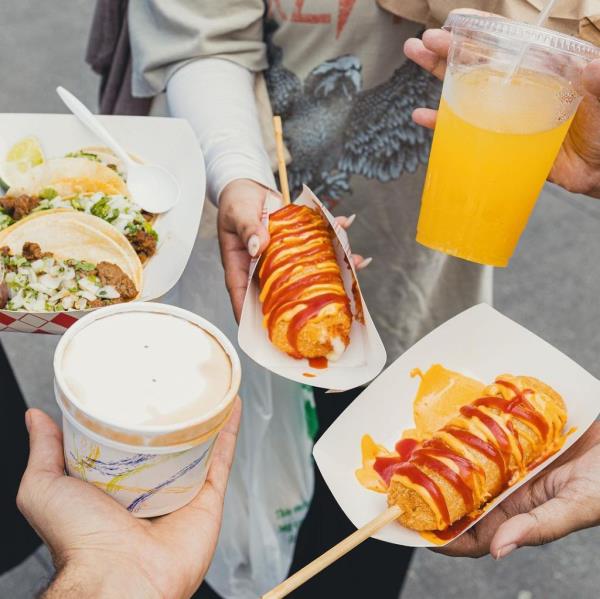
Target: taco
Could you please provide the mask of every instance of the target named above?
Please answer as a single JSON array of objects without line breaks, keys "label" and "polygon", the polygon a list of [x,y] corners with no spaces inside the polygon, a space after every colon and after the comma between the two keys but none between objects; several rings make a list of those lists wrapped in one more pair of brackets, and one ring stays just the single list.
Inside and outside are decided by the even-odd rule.
[{"label": "taco", "polygon": [[0,233],[0,307],[7,310],[45,312],[55,312],[71,310],[84,310],[137,299],[142,291],[143,269],[139,258],[125,238],[109,225],[92,216],[70,210],[52,210],[29,216],[8,229]]},{"label": "taco", "polygon": [[130,199],[126,183],[117,171],[120,167],[117,161],[111,162],[109,151],[92,148],[87,148],[74,153],[72,157],[49,160],[22,173],[9,189],[5,197],[0,197],[0,232],[26,216],[41,211],[62,208],[85,212],[106,221],[127,238],[143,263],[156,252],[158,236],[153,226],[154,216],[143,211]]},{"label": "taco", "polygon": [[65,157],[72,158],[84,158],[91,161],[100,163],[117,173],[122,180],[127,181],[125,164],[108,148],[100,146],[91,146],[82,148],[73,152],[69,152]]},{"label": "taco", "polygon": [[115,171],[101,163],[80,157],[70,158],[64,157],[49,160],[26,171],[12,182],[7,194],[9,196],[28,195],[37,197],[45,190],[51,188],[59,195],[63,197],[71,197],[87,193],[100,192],[108,194],[115,194],[128,195],[128,190],[125,182]]}]

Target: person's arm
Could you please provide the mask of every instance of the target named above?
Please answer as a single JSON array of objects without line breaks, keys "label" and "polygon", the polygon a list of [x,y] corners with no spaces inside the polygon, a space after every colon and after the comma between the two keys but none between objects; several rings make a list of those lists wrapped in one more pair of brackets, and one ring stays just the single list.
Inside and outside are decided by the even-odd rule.
[{"label": "person's arm", "polygon": [[152,519],[138,519],[107,494],[90,484],[65,475],[62,434],[56,424],[40,410],[29,410],[25,416],[30,438],[30,452],[28,464],[17,495],[17,506],[49,548],[58,574],[43,599],[75,599],[79,597],[149,599],[168,597],[175,599],[188,599],[199,586],[210,564],[218,537],[227,482],[232,463],[242,404],[238,399],[228,422],[220,433],[214,447],[206,482],[198,494],[189,504],[170,514]]},{"label": "person's arm", "polygon": [[[253,89],[254,74],[263,70],[268,66],[263,34],[264,0],[224,0],[217,2],[191,2],[184,0],[140,0],[129,4],[128,19],[132,53],[132,90],[135,97],[153,96],[166,90],[172,113],[190,120],[208,158],[208,188],[213,200],[220,199],[218,228],[226,280],[236,317],[240,316],[251,255],[255,255],[267,245],[268,235],[260,220],[267,188],[275,185],[262,146],[257,117]],[[212,125],[216,122],[222,124],[221,133]]]},{"label": "person's arm", "polygon": [[255,73],[236,63],[218,58],[203,58],[184,65],[169,80],[167,86],[167,97],[171,115],[186,119],[192,127],[200,143],[205,158],[209,199],[217,203],[226,185],[237,179],[249,179],[267,188],[275,189],[275,181],[260,129],[254,91]]},{"label": "person's arm", "polygon": [[42,594],[40,599],[79,599],[83,597],[105,598],[118,597],[126,597],[130,599],[162,599],[163,595],[147,579],[142,573],[138,573],[135,569],[124,568],[125,564],[113,563],[114,567],[108,562],[87,565],[77,562],[67,564],[58,571],[50,587]]},{"label": "person's arm", "polygon": [[208,58],[195,61],[182,67],[168,81],[167,94],[171,115],[188,119],[197,136],[205,156],[208,192],[212,201],[219,204],[218,231],[226,285],[230,295],[235,316],[239,320],[246,290],[250,260],[266,247],[269,239],[268,232],[260,220],[267,191],[276,187],[260,129],[254,92],[254,73],[239,65],[225,60]]}]

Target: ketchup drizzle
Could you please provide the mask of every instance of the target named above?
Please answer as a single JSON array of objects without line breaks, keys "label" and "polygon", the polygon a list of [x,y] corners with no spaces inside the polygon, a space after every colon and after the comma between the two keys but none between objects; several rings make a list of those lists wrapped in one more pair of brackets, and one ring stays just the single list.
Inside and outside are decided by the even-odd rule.
[{"label": "ketchup drizzle", "polygon": [[[270,285],[261,305],[270,339],[279,318],[286,312],[297,306],[303,307],[292,316],[287,328],[287,340],[292,349],[289,353],[294,357],[301,358],[298,349],[298,337],[303,328],[328,305],[339,304],[341,309],[350,313],[350,301],[345,293],[331,239],[330,227],[320,214],[305,206],[289,205],[270,215],[270,223],[274,225],[271,231],[271,241],[260,266],[258,275],[261,288],[270,280]],[[325,368],[327,364],[326,357],[312,359],[309,363],[313,368]],[[326,267],[319,271],[314,268],[323,263]],[[307,267],[313,271],[308,274],[302,274]],[[315,293],[309,297],[313,288]]]},{"label": "ketchup drizzle", "polygon": [[[465,529],[481,512],[472,512],[477,508],[475,491],[476,477],[484,479],[485,475],[483,468],[461,454],[442,439],[436,437],[421,443],[413,439],[402,439],[396,445],[397,455],[376,457],[373,467],[389,487],[393,475],[403,475],[414,484],[423,488],[430,495],[447,527],[443,530],[426,533],[444,541],[452,539]],[[530,389],[520,390],[511,382],[499,379],[494,382],[512,391],[514,396],[510,401],[501,396],[484,396],[459,409],[462,416],[469,419],[477,418],[490,433],[489,441],[451,423],[440,429],[482,454],[496,464],[499,469],[502,489],[507,486],[511,477],[510,465],[513,449],[506,429],[512,436],[522,456],[524,455],[518,431],[514,425],[515,418],[536,429],[545,442],[549,433],[549,425],[541,413],[527,400],[526,395],[535,392]],[[437,474],[456,490],[465,503],[468,514],[451,525],[447,502],[439,486],[424,472],[423,468]],[[481,407],[492,408],[511,417],[505,420],[506,430],[490,415],[484,412]],[[526,469],[530,470],[546,459],[546,454],[528,465]],[[457,466],[456,470],[447,465],[449,460]]]}]

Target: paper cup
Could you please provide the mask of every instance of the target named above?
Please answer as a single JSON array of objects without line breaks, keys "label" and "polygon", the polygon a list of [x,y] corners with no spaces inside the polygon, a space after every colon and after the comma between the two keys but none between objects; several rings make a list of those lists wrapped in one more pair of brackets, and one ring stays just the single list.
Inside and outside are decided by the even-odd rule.
[{"label": "paper cup", "polygon": [[[166,514],[180,508],[192,500],[204,484],[215,439],[230,416],[240,383],[241,367],[236,351],[225,335],[209,322],[193,313],[176,307],[154,303],[131,303],[116,305],[89,313],[70,328],[61,339],[54,356],[55,396],[63,416],[64,447],[66,470],[69,475],[91,483],[106,492],[137,517],[153,517]],[[106,418],[100,419],[78,400],[77,395],[66,384],[62,366],[64,353],[71,340],[83,329],[99,319],[129,312],[148,312],[170,315],[192,323],[211,335],[221,346],[231,362],[231,381],[226,394],[216,406],[204,414],[187,421],[166,425],[143,425],[126,427]]]}]

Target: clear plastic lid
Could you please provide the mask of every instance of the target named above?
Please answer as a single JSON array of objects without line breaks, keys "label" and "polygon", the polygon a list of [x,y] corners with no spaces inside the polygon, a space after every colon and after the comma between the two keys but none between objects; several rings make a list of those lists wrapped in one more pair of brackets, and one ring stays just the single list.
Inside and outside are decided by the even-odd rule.
[{"label": "clear plastic lid", "polygon": [[489,16],[472,13],[455,12],[450,14],[442,28],[449,30],[457,28],[491,34],[508,40],[550,48],[560,52],[576,55],[589,61],[600,58],[600,47],[571,36],[545,28],[517,21],[510,20],[499,16]]}]

